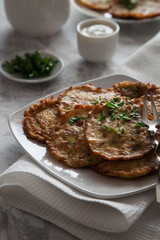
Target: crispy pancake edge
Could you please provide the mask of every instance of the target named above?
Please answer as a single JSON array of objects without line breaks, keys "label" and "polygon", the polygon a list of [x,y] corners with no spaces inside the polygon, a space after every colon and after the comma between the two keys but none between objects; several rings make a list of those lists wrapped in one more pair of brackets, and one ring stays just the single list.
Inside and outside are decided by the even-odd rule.
[{"label": "crispy pancake edge", "polygon": [[[65,165],[73,168],[77,168],[87,166],[93,165],[98,162],[102,161],[101,157],[93,155],[91,151],[85,138],[85,132],[84,134],[85,128],[85,119],[81,119],[77,121],[77,122],[70,125],[69,120],[75,116],[79,116],[84,115],[82,112],[87,110],[87,114],[91,109],[89,106],[85,107],[81,105],[76,105],[73,111],[68,113],[67,115],[63,117],[61,122],[59,126],[57,125],[55,130],[51,134],[49,140],[46,142],[50,152],[52,156]],[[74,158],[69,157],[73,155],[73,151],[75,152],[74,154]],[[71,145],[70,144],[70,139],[71,141]],[[70,146],[72,147],[71,149]]]},{"label": "crispy pancake edge", "polygon": [[[87,85],[82,85],[78,86],[70,87],[62,93],[59,95],[58,100],[58,109],[61,116],[63,116],[72,110],[73,110],[73,109],[75,105],[72,105],[74,106],[71,106],[64,101],[63,98],[67,96],[67,94],[73,90],[73,91],[76,90],[80,90],[86,92],[100,93],[105,93],[106,91],[107,90],[100,88],[102,87],[97,87],[92,84],[85,84]],[[90,107],[94,108],[94,105],[87,104],[84,106],[90,106]],[[77,105],[81,105],[81,102],[80,102],[76,104]],[[67,105],[69,108],[70,106],[70,108],[66,110]],[[66,108],[65,106],[66,104]]]},{"label": "crispy pancake edge", "polygon": [[[114,140],[113,149],[116,148],[117,154],[112,155],[108,152],[107,153],[108,146],[104,153],[103,149],[104,145],[102,137],[102,135],[105,135],[104,140],[106,143],[105,138],[107,141],[110,140],[106,138],[107,134],[108,133],[103,132],[102,127],[101,129],[101,124],[103,121],[101,122],[98,120],[98,116],[101,115],[101,112],[106,111],[106,116],[109,112],[109,110],[105,104],[102,108],[102,106],[97,106],[89,113],[88,118],[86,122],[86,131],[85,129],[86,138],[93,153],[97,155],[99,155],[105,159],[110,160],[114,160],[121,159],[126,160],[142,158],[145,155],[151,152],[152,148],[150,143],[151,139],[146,140],[146,145],[147,143],[148,148],[145,148],[144,151],[139,150],[139,152],[137,151],[135,147],[135,152],[133,146],[132,155],[130,154],[129,149],[125,150],[128,151],[127,155],[123,154],[118,154],[118,153],[122,152],[120,147],[116,147],[116,144],[118,144],[117,140],[122,141],[125,133],[124,134],[113,134],[111,133],[115,131],[111,131],[107,132],[112,136],[112,141],[113,137],[117,137],[116,141]],[[103,145],[102,144],[102,149],[100,152],[100,145],[98,148],[97,145],[98,143],[102,143],[95,139],[101,138]],[[135,137],[135,141],[137,140],[138,142],[139,138],[136,138]],[[111,121],[110,119],[110,123],[113,123],[112,119]],[[115,120],[118,124],[118,120],[119,119]],[[105,120],[108,119],[105,117],[104,121]],[[121,138],[117,138],[120,135]],[[108,118],[111,118],[110,117],[108,114]],[[148,136],[148,137],[150,136],[147,132]],[[138,131],[139,129],[135,130]],[[128,145],[130,142],[129,140]],[[138,145],[134,145],[137,146],[138,148]],[[109,127],[111,127],[110,124]],[[145,128],[144,131],[146,131]],[[127,141],[123,142],[126,143],[126,142]],[[144,140],[143,143],[144,145]],[[132,146],[132,141],[131,144]]]},{"label": "crispy pancake edge", "polygon": [[51,96],[52,97],[48,98],[41,99],[39,103],[35,103],[29,107],[29,108],[24,111],[23,128],[23,129],[25,133],[28,138],[36,140],[39,142],[45,143],[47,139],[48,135],[47,131],[40,126],[34,116],[35,116],[36,113],[39,113],[44,110],[48,107],[52,106],[56,106],[58,100],[53,98],[55,97]]}]

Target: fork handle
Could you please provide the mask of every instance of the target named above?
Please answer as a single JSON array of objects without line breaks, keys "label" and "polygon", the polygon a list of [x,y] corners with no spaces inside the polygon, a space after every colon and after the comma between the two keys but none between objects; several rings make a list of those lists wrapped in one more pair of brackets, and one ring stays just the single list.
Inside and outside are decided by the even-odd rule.
[{"label": "fork handle", "polygon": [[151,145],[154,151],[154,168],[155,166],[156,170],[160,170],[160,158],[157,154],[157,149],[159,145],[159,143],[156,139],[155,134],[156,136],[156,132],[154,131],[150,131],[151,139]]}]

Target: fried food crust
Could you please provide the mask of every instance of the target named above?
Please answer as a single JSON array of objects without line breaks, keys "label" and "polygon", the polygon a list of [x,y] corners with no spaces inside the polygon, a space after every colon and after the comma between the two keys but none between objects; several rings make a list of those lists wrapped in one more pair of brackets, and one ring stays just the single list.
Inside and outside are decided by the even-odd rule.
[{"label": "fried food crust", "polygon": [[[144,126],[145,127],[137,127],[136,124],[137,122],[141,122],[141,115],[136,105],[134,106],[133,102],[127,98],[121,98],[118,104],[124,102],[124,106],[119,106],[113,110],[115,112],[111,112],[113,108],[108,107],[107,104],[102,107],[97,105],[94,110],[89,113],[88,118],[86,122],[86,138],[93,153],[99,155],[105,159],[110,160],[115,160],[122,159],[124,160],[139,159],[152,151],[150,136],[148,132],[148,128]],[[126,119],[129,118],[129,120]]]},{"label": "fried food crust", "polygon": [[103,10],[106,11],[116,18],[129,19],[143,19],[155,17],[160,15],[160,0],[138,0],[137,4],[132,8],[134,9],[129,9],[122,3],[118,0],[111,0],[113,1],[107,0],[96,0],[98,1],[92,0],[79,0],[80,3],[85,6],[89,8],[94,10],[99,11]]},{"label": "fried food crust", "polygon": [[145,83],[137,81],[137,82],[124,81],[113,85],[113,87],[114,91],[122,95],[122,96],[126,96],[132,98],[139,98],[144,95],[147,90],[147,92],[151,92],[155,95],[160,94],[160,90],[155,84]]},{"label": "fried food crust", "polygon": [[102,100],[107,98],[108,99],[112,98],[116,95],[115,94],[114,90],[105,90],[99,87],[96,87],[91,84],[88,84],[86,85],[71,87],[61,94],[60,95],[58,99],[58,109],[61,116],[63,116],[67,113],[73,110],[75,105],[82,105],[88,107],[88,106],[93,109],[96,101],[99,101],[99,97]]},{"label": "fried food crust", "polygon": [[117,2],[119,3],[113,3],[111,4],[108,12],[114,16],[114,17],[119,18],[128,18],[141,19],[154,17],[160,15],[160,1],[158,0],[139,0],[138,2],[133,9],[127,9],[127,8],[124,4]]},{"label": "fried food crust", "polygon": [[93,155],[91,151],[85,138],[85,123],[88,112],[92,109],[88,106],[89,107],[86,107],[79,105],[75,106],[74,110],[68,113],[61,121],[59,125],[57,125],[51,134],[49,140],[47,140],[47,143],[49,150],[53,156],[54,157],[59,161],[70,167],[76,168],[86,166],[90,166],[99,162],[100,162],[101,158],[98,157]]},{"label": "fried food crust", "polygon": [[111,0],[79,0],[79,2],[80,2],[84,5],[92,9],[97,10],[108,10],[110,6]]},{"label": "fried food crust", "polygon": [[[91,166],[93,170],[104,175],[125,178],[127,179],[140,177],[154,171],[152,160],[153,156],[152,153],[151,142],[148,131],[146,127],[139,128],[135,127],[135,123],[141,120],[144,96],[145,91],[149,92],[152,91],[156,107],[160,116],[160,88],[153,84],[149,84],[138,82],[134,83],[125,81],[114,85],[109,89],[103,89],[89,84],[75,87],[71,87],[59,96],[58,100],[53,97],[43,99],[38,103],[34,104],[24,111],[24,118],[23,125],[24,131],[27,137],[38,141],[44,143],[46,142],[49,150],[56,159],[69,167],[78,168],[87,166]],[[116,109],[116,116],[124,113],[127,109],[127,117],[131,112],[133,117],[129,121],[123,121],[118,118],[115,121],[111,120],[111,112],[108,103],[117,98],[121,99],[116,102],[116,105],[124,100],[124,105]],[[148,117],[152,120],[153,118],[149,93],[147,100],[148,108]],[[157,139],[160,143],[160,124],[158,124]],[[123,133],[122,129],[126,130]]]},{"label": "fried food crust", "polygon": [[131,179],[140,177],[148,174],[155,170],[153,163],[153,153],[152,153],[140,159],[136,159],[128,161],[119,160],[113,161],[109,161],[107,160],[100,163],[92,167],[92,169],[96,172],[106,176],[118,177],[122,178]]},{"label": "fried food crust", "polygon": [[57,100],[52,96],[51,98],[46,98],[42,99],[39,103],[36,103],[29,107],[29,109],[25,110],[24,113],[23,128],[25,133],[28,138],[34,139],[38,141],[43,143],[47,140],[51,130],[53,126],[59,122],[60,118],[57,108]]}]

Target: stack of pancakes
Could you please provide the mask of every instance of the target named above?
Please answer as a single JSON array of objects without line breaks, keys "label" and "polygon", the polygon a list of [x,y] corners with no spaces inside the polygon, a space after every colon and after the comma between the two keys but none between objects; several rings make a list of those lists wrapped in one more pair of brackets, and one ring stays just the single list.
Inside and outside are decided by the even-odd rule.
[{"label": "stack of pancakes", "polygon": [[128,18],[141,19],[154,17],[160,15],[160,0],[77,0],[79,3],[91,9],[98,11],[106,11],[114,16],[114,17],[119,18]]},{"label": "stack of pancakes", "polygon": [[[154,99],[158,111],[160,114],[160,89],[156,86],[152,84],[146,84],[138,81],[134,83],[127,81],[115,84],[109,89],[103,89],[90,84],[79,86],[71,87],[64,92],[56,99],[52,96],[30,106],[24,113],[23,127],[26,135],[29,139],[34,139],[42,143],[46,144],[53,157],[67,166],[73,168],[90,167],[95,171],[103,175],[127,178],[136,178],[147,174],[155,170],[153,164],[153,151],[151,145],[151,139],[147,128],[142,122],[141,118],[145,91],[149,92],[152,91]],[[148,94],[148,115],[151,120],[153,118],[152,113],[150,99]],[[159,142],[159,131],[157,131],[157,138]]]}]

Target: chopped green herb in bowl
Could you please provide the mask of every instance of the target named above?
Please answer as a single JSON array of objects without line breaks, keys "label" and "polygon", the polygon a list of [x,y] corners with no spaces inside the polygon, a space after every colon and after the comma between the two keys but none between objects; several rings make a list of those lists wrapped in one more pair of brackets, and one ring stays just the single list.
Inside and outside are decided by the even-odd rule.
[{"label": "chopped green herb in bowl", "polygon": [[58,62],[59,61],[55,60],[51,57],[42,57],[39,51],[35,51],[34,53],[26,53],[23,57],[16,55],[16,56],[13,60],[9,61],[5,61],[2,65],[3,69],[9,73],[16,73],[20,74],[23,78],[27,78],[31,79],[33,78],[44,77],[49,76],[54,68]]},{"label": "chopped green herb in bowl", "polygon": [[27,81],[26,80],[34,82],[35,79],[35,81],[40,79],[40,82],[42,82],[56,76],[62,71],[63,67],[63,63],[61,59],[54,55],[54,54],[43,51],[36,50],[35,52],[31,52],[21,53],[11,57],[5,58],[1,65],[1,72],[7,77],[13,80],[21,81],[21,79],[25,82]]}]

